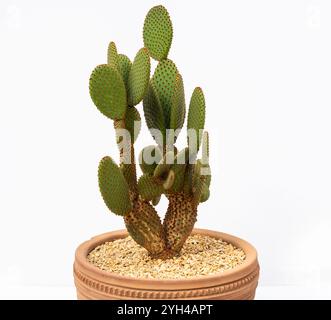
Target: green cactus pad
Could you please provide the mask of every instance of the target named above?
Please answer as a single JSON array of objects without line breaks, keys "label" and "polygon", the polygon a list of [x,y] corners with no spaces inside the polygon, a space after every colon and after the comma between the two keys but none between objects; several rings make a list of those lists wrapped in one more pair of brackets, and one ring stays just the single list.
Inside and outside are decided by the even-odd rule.
[{"label": "green cactus pad", "polygon": [[141,48],[138,52],[133,62],[129,73],[128,84],[128,103],[130,106],[134,106],[141,102],[146,92],[149,80],[150,74],[150,59],[148,51],[146,48]]},{"label": "green cactus pad", "polygon": [[197,137],[197,146],[196,144],[197,150],[197,152],[200,146],[201,140],[200,130],[204,130],[205,116],[205,101],[203,92],[201,88],[197,87],[194,91],[191,98],[189,108],[187,125],[187,129],[194,129],[196,133]]},{"label": "green cactus pad", "polygon": [[109,47],[108,45],[107,60],[108,65],[111,65],[115,67],[116,69],[118,66],[118,55],[116,46],[114,42],[110,42]]},{"label": "green cactus pad", "polygon": [[211,181],[211,174],[209,162],[209,135],[207,131],[204,131],[202,139],[202,157],[201,161],[202,165],[201,170],[201,174],[205,175],[205,182],[208,188],[209,188]]},{"label": "green cactus pad", "polygon": [[148,49],[152,57],[156,60],[161,60],[166,59],[172,42],[173,30],[171,21],[169,15],[167,11],[163,6],[159,5],[152,8],[148,13],[145,19],[143,33],[144,44]]},{"label": "green cactus pad", "polygon": [[199,182],[197,181],[201,178],[204,179],[205,182],[207,176],[200,175],[202,174],[202,165],[201,160],[197,160],[197,161],[193,166],[193,171],[192,186],[192,190]]},{"label": "green cactus pad", "polygon": [[181,129],[183,126],[185,118],[185,96],[184,91],[183,80],[179,72],[176,76],[175,86],[171,105],[170,126],[171,129]]},{"label": "green cactus pad", "polygon": [[[119,54],[118,57],[118,67],[117,65],[118,70],[121,75],[123,80],[126,87],[127,89],[128,87],[128,83],[129,73],[131,69],[132,64],[130,60],[127,56],[123,54]],[[128,89],[127,90],[128,92]]]},{"label": "green cactus pad", "polygon": [[159,97],[160,103],[162,107],[165,123],[166,128],[170,128],[170,118],[173,95],[176,85],[176,80],[178,72],[175,64],[171,60],[167,59],[162,61],[158,63],[151,81],[156,91],[157,96]]},{"label": "green cactus pad", "polygon": [[200,201],[201,203],[205,202],[209,199],[210,193],[210,191],[206,183],[204,183],[202,187],[202,193],[201,191]]},{"label": "green cactus pad", "polygon": [[161,195],[164,191],[162,184],[158,183],[158,182],[154,177],[147,174],[143,174],[139,179],[138,184],[138,191],[142,198],[149,201]]},{"label": "green cactus pad", "polygon": [[159,140],[158,137],[154,137],[154,138],[159,146],[165,142],[165,122],[162,107],[160,101],[153,84],[150,82],[147,89],[143,102],[144,117],[145,117],[147,127],[151,130],[156,129],[160,131],[162,136]]},{"label": "green cactus pad", "polygon": [[[150,145],[152,146],[148,146],[141,150],[140,154],[139,155],[139,164],[143,173],[153,175],[155,169],[157,165],[162,159],[162,154],[159,148],[156,146]],[[146,160],[150,157],[151,157],[150,161],[151,160],[155,159],[155,162],[151,163],[147,163]]]},{"label": "green cactus pad", "polygon": [[135,107],[129,107],[125,115],[125,125],[126,129],[130,132],[131,139],[131,143],[134,143],[136,140],[140,132],[141,128],[141,119],[140,115],[138,111]]},{"label": "green cactus pad", "polygon": [[197,161],[193,166],[193,173],[192,184],[192,188],[193,188],[197,185],[199,178],[200,180],[201,174],[201,166],[202,168],[201,162],[202,161],[198,160]]},{"label": "green cactus pad", "polygon": [[113,67],[108,65],[98,65],[93,71],[90,77],[89,84],[90,95],[94,103],[98,107],[99,111],[109,118],[114,119],[123,119],[127,107],[126,96],[126,91],[124,83],[121,76],[117,70]]},{"label": "green cactus pad", "polygon": [[98,170],[99,186],[103,199],[108,208],[114,213],[122,216],[126,214],[132,210],[132,206],[129,195],[129,188],[127,183],[121,171],[114,161],[109,157],[104,157],[100,162]]},{"label": "green cactus pad", "polygon": [[177,153],[175,160],[175,163],[172,165],[171,170],[175,173],[175,177],[174,182],[170,190],[174,192],[178,192],[182,191],[184,183],[186,168],[187,163],[188,159],[188,148],[186,148]]},{"label": "green cactus pad", "polygon": [[203,176],[200,176],[195,183],[192,190],[193,196],[195,202],[198,203],[201,201],[201,196],[202,196],[205,184],[205,180]]}]

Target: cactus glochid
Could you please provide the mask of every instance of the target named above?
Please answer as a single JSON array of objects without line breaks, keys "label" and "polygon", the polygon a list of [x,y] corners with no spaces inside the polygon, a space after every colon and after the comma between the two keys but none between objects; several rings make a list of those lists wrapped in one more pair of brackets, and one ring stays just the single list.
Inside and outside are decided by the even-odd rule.
[{"label": "cactus glochid", "polygon": [[[197,208],[199,204],[208,200],[210,194],[209,137],[208,132],[204,131],[205,117],[205,99],[201,87],[195,88],[191,97],[187,114],[187,146],[179,151],[175,146],[176,139],[185,122],[186,109],[183,79],[174,62],[167,57],[171,46],[173,32],[172,25],[168,12],[162,5],[151,8],[145,19],[143,31],[144,47],[139,50],[132,62],[126,55],[118,53],[115,43],[111,41],[108,47],[107,62],[96,67],[90,76],[89,89],[92,100],[101,113],[113,120],[120,157],[119,166],[108,155],[100,161],[98,172],[99,188],[104,201],[111,212],[123,216],[127,231],[135,241],[146,249],[153,258],[166,259],[178,254],[193,229],[197,216]],[[139,155],[139,164],[143,174],[137,179],[134,145],[141,128],[141,108],[147,125],[156,143],[144,148]],[[168,208],[162,223],[154,207],[158,204],[163,194],[168,199]],[[151,77],[151,64],[150,57],[159,62]],[[202,150],[202,158],[198,159],[198,150]],[[144,108],[138,107],[141,101]]]}]

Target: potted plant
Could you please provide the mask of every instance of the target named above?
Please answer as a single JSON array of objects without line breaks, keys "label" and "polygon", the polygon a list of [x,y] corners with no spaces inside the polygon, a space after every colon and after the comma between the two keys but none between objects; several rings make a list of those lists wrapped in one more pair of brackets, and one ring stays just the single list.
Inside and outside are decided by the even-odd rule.
[{"label": "potted plant", "polygon": [[[194,228],[199,204],[208,200],[211,180],[209,161],[209,135],[204,129],[205,117],[205,98],[201,88],[195,88],[190,99],[187,117],[187,146],[181,150],[175,147],[176,139],[184,124],[186,110],[183,80],[174,62],[167,58],[171,44],[173,31],[169,14],[163,6],[156,6],[149,11],[145,19],[143,31],[144,47],[139,50],[132,63],[124,54],[118,54],[114,41],[108,46],[108,62],[94,68],[89,81],[89,89],[92,100],[101,113],[113,120],[120,157],[119,166],[108,155],[100,161],[98,172],[99,187],[104,201],[111,212],[123,217],[126,229],[99,235],[81,244],[76,251],[74,266],[74,276],[78,299],[253,299],[258,280],[259,270],[256,251],[249,243],[233,236],[219,232]],[[155,141],[155,145],[145,147],[139,154],[139,164],[143,174],[137,179],[134,145],[140,131],[142,109],[136,106],[141,102],[147,126]],[[168,208],[162,223],[155,209],[161,197],[168,199]],[[150,57],[158,61],[154,74],[150,77],[151,68]],[[199,149],[203,155],[198,159]]]}]

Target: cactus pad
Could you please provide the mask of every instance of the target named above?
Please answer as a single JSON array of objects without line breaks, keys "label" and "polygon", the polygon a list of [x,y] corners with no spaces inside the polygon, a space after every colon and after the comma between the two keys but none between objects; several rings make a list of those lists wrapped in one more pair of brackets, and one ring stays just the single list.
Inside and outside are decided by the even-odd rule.
[{"label": "cactus pad", "polygon": [[177,153],[174,164],[171,166],[171,170],[175,173],[175,177],[174,182],[171,188],[172,193],[173,192],[178,192],[182,191],[184,183],[186,168],[187,163],[188,159],[188,148],[186,148]]},{"label": "cactus pad", "polygon": [[202,165],[200,160],[196,160],[198,161],[193,165],[193,173],[192,184],[192,188],[193,188],[197,185],[199,180],[201,176],[201,169]]},{"label": "cactus pad", "polygon": [[161,133],[162,137],[157,137],[153,136],[156,141],[157,145],[162,145],[165,141],[165,133],[166,131],[165,126],[165,122],[162,107],[160,101],[153,84],[150,82],[148,86],[146,94],[144,98],[143,103],[144,114],[146,122],[147,127],[151,130],[157,129]]},{"label": "cactus pad", "polygon": [[109,47],[108,45],[107,60],[108,65],[111,65],[116,68],[118,67],[118,57],[117,50],[116,46],[114,42],[110,42]]},{"label": "cactus pad", "polygon": [[198,204],[201,200],[202,195],[204,190],[205,185],[205,176],[200,176],[195,182],[195,183],[192,188],[193,197],[194,201]]},{"label": "cactus pad", "polygon": [[202,187],[202,193],[201,191],[200,201],[201,203],[205,202],[209,199],[210,193],[210,191],[206,183],[204,183]]},{"label": "cactus pad", "polygon": [[127,107],[126,98],[126,91],[123,80],[119,73],[114,67],[107,65],[98,65],[93,71],[90,78],[89,85],[90,95],[94,103],[102,114],[114,120],[123,118]]},{"label": "cactus pad", "polygon": [[205,175],[206,179],[205,182],[209,189],[211,182],[211,177],[210,166],[208,165],[206,166],[204,166],[203,170],[207,169],[208,171],[208,173],[207,173],[204,171],[203,171]]},{"label": "cactus pad", "polygon": [[163,6],[159,5],[152,8],[148,13],[145,19],[143,33],[144,44],[148,49],[152,57],[156,60],[161,60],[166,59],[172,42],[173,30],[171,21],[169,15],[167,11]]},{"label": "cactus pad", "polygon": [[105,203],[109,209],[113,212],[118,215],[124,215],[131,211],[132,207],[131,202],[129,196],[129,188],[127,183],[121,171],[114,161],[109,157],[104,157],[100,162],[98,171],[99,185],[100,191]]},{"label": "cactus pad", "polygon": [[183,80],[179,72],[176,76],[174,92],[172,98],[171,105],[170,126],[171,129],[181,129],[183,126],[185,118],[185,96],[184,91]]},{"label": "cactus pad", "polygon": [[166,128],[170,128],[170,117],[173,94],[175,90],[176,82],[176,78],[178,73],[176,65],[170,60],[169,59],[159,62],[155,70],[152,80],[151,80],[156,91],[157,96],[159,97],[160,103],[162,107],[165,124]]},{"label": "cactus pad", "polygon": [[128,87],[128,83],[129,73],[131,69],[131,66],[132,64],[130,60],[127,56],[123,54],[119,54],[118,57],[118,63],[117,67],[119,72],[121,75],[123,80],[126,87],[127,89]]},{"label": "cactus pad", "polygon": [[195,151],[198,151],[201,141],[202,136],[201,138],[200,130],[204,130],[205,116],[205,101],[203,92],[201,88],[197,87],[193,92],[190,102],[188,115],[187,128],[190,129],[194,129],[196,133],[197,138],[196,145],[197,150]]},{"label": "cactus pad", "polygon": [[150,72],[150,59],[148,51],[146,48],[141,48],[138,52],[133,62],[129,73],[128,84],[128,103],[130,106],[134,106],[138,104],[143,98],[147,88],[149,82]]},{"label": "cactus pad", "polygon": [[149,201],[161,195],[162,194],[164,190],[162,184],[158,183],[158,181],[154,177],[147,174],[143,174],[139,179],[138,184],[138,189],[139,193],[143,199]]}]

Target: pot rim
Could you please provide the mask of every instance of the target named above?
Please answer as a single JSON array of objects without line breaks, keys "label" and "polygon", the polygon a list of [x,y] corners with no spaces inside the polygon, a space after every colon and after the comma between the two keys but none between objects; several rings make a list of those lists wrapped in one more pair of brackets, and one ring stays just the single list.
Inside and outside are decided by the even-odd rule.
[{"label": "pot rim", "polygon": [[224,240],[229,243],[244,250],[246,257],[243,263],[232,269],[209,275],[205,275],[184,279],[147,279],[121,275],[100,269],[87,261],[87,257],[88,253],[101,244],[108,241],[112,241],[127,236],[128,234],[127,230],[123,229],[105,233],[95,236],[79,245],[75,253],[75,258],[74,273],[78,269],[89,275],[89,277],[101,279],[105,284],[110,283],[128,287],[144,288],[171,289],[180,287],[188,289],[193,288],[205,287],[207,282],[213,285],[228,283],[248,276],[253,273],[259,268],[257,258],[257,251],[251,244],[244,240],[235,236],[225,233],[206,229],[194,228],[191,234],[201,234]]}]

